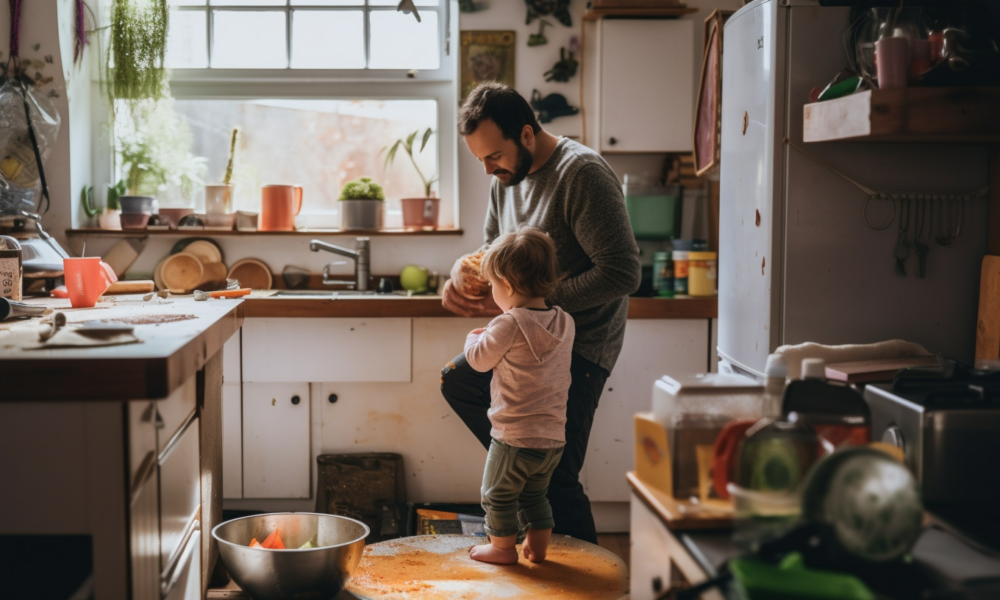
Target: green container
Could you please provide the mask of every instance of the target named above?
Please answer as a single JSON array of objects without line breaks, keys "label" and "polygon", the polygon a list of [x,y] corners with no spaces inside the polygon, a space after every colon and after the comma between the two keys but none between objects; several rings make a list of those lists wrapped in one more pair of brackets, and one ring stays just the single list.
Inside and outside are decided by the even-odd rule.
[{"label": "green container", "polygon": [[680,186],[664,186],[655,179],[644,175],[637,176],[626,174],[623,188],[627,210],[635,237],[640,240],[669,240],[678,237],[680,222]]},{"label": "green container", "polygon": [[749,600],[874,600],[875,596],[862,581],[852,575],[831,571],[807,569],[802,562],[801,554],[791,553],[784,558],[779,566],[748,559],[733,559],[729,561],[729,569],[742,589],[744,596]]}]

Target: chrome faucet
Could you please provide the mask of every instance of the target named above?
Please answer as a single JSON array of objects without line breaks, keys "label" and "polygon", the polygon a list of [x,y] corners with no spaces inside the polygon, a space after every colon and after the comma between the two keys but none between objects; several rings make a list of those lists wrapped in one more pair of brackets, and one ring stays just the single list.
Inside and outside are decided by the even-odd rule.
[{"label": "chrome faucet", "polygon": [[311,240],[310,245],[310,250],[315,251],[324,250],[355,260],[355,281],[330,279],[330,264],[324,266],[322,284],[327,285],[350,285],[360,292],[369,290],[370,268],[370,239],[366,237],[358,237],[356,241],[356,247],[355,251],[318,240]]}]

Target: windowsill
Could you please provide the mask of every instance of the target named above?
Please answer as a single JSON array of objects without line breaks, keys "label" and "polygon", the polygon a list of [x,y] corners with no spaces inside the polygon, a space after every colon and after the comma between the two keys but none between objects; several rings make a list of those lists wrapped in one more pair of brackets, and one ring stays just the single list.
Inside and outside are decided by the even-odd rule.
[{"label": "windowsill", "polygon": [[433,230],[416,230],[394,229],[370,230],[312,229],[302,229],[294,231],[250,231],[220,230],[189,228],[169,230],[155,230],[137,229],[111,230],[96,228],[66,229],[66,236],[99,236],[122,237],[169,236],[185,237],[190,236],[247,236],[292,237],[338,235],[397,236],[428,236],[461,235],[465,232],[460,228],[445,228]]}]

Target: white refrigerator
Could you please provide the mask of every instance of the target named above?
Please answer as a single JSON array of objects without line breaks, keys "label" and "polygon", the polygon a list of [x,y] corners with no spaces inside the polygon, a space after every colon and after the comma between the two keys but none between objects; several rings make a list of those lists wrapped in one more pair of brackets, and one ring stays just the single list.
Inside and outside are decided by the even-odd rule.
[{"label": "white refrigerator", "polygon": [[[756,0],[736,12],[724,25],[722,74],[721,181],[718,350],[721,370],[761,378],[767,355],[781,345],[814,342],[828,344],[867,343],[900,337],[923,344],[927,349],[970,361],[974,352],[980,262],[986,248],[986,198],[964,200],[961,233],[948,247],[936,243],[937,230],[920,232],[928,244],[926,278],[919,278],[916,251],[911,247],[904,278],[895,272],[899,216],[880,232],[865,224],[867,193],[784,142],[785,137],[845,175],[878,192],[951,193],[980,189],[987,184],[988,148],[975,145],[847,142],[803,144],[803,108],[812,87],[825,85],[847,62],[848,7],[821,7],[816,0]],[[893,214],[892,203],[874,199],[867,207],[871,226],[882,226]],[[911,213],[924,213],[923,226],[937,220],[910,204]],[[915,229],[916,214],[905,220]]]}]

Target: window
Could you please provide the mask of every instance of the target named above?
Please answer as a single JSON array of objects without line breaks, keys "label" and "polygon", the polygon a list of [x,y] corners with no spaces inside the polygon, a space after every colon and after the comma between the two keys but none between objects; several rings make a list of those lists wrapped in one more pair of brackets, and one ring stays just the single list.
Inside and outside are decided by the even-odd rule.
[{"label": "window", "polygon": [[[171,68],[172,111],[191,133],[191,153],[202,161],[205,183],[219,182],[225,171],[232,127],[242,130],[232,182],[236,184],[235,209],[258,210],[262,183],[297,183],[305,187],[301,224],[318,228],[336,227],[340,220],[336,200],[344,182],[368,175],[384,186],[387,198],[385,227],[401,227],[400,197],[423,196],[423,186],[408,157],[399,152],[393,165],[384,169],[382,149],[414,130],[432,128],[436,133],[416,159],[423,174],[440,178],[433,188],[442,199],[439,227],[458,226],[455,172],[457,92],[455,81],[455,57],[449,51],[449,0],[415,0],[421,19],[395,10],[399,0],[172,0],[166,65]],[[161,206],[204,206],[203,188],[191,190],[168,184],[159,193]]]},{"label": "window", "polygon": [[308,69],[370,70],[415,69],[436,71],[442,68],[442,47],[449,42],[442,35],[442,29],[447,30],[447,0],[415,0],[421,22],[412,15],[396,11],[397,0],[173,0],[168,45],[167,66],[171,68],[200,69]]}]

